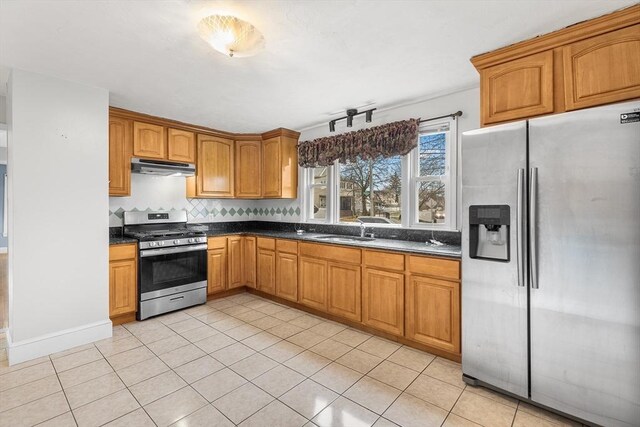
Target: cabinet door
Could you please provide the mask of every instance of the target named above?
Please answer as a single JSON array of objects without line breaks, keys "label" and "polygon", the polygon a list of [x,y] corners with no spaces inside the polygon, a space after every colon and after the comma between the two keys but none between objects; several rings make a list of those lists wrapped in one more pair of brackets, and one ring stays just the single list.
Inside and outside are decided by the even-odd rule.
[{"label": "cabinet door", "polygon": [[266,198],[272,197],[273,198],[281,197],[282,193],[281,148],[281,141],[280,137],[273,137],[263,141],[262,148],[262,163],[263,167],[262,188],[262,196]]},{"label": "cabinet door", "polygon": [[109,264],[109,303],[110,308],[109,313],[110,317],[136,312],[137,307],[137,291],[136,286],[137,276],[136,267],[137,263],[134,258],[129,260],[111,261]]},{"label": "cabinet door", "polygon": [[480,72],[481,82],[481,117],[483,125],[500,122],[514,120],[554,112],[553,91],[553,51],[547,51],[484,69]]},{"label": "cabinet door", "polygon": [[254,237],[247,236],[243,238],[244,240],[244,256],[243,260],[244,270],[244,281],[247,286],[254,288],[256,288],[256,238]]},{"label": "cabinet door", "polygon": [[234,141],[227,139],[204,135],[198,135],[197,172],[196,171],[197,187],[197,196],[226,198],[225,197],[234,197]]},{"label": "cabinet door", "polygon": [[229,288],[236,288],[244,285],[242,258],[243,250],[243,238],[240,236],[227,237],[228,259],[228,278]]},{"label": "cabinet door", "polygon": [[196,142],[194,133],[192,132],[169,128],[168,130],[167,145],[168,160],[190,163],[195,163],[196,157]]},{"label": "cabinet door", "polygon": [[133,153],[135,157],[141,157],[157,159],[166,159],[166,148],[165,131],[163,126],[162,126],[139,122],[134,122],[133,145]]},{"label": "cabinet door", "polygon": [[417,275],[411,275],[407,284],[406,301],[406,315],[405,334],[406,338],[413,340],[454,353],[460,353],[460,283],[440,280]]},{"label": "cabinet door", "polygon": [[389,272],[381,270],[366,268],[364,274],[364,279],[362,287],[362,309],[363,323],[374,328],[397,335],[403,335],[404,331],[404,273]]},{"label": "cabinet door", "polygon": [[273,251],[258,249],[257,256],[257,289],[264,292],[275,295],[275,285],[276,259],[275,252]]},{"label": "cabinet door", "polygon": [[298,299],[300,303],[319,310],[327,311],[327,261],[311,258],[300,257],[299,272],[299,292]]},{"label": "cabinet door", "polygon": [[328,311],[333,314],[352,320],[357,321],[361,321],[361,266],[357,266],[330,262],[328,265]]},{"label": "cabinet door", "polygon": [[226,254],[227,250],[226,248],[220,248],[208,250],[208,292],[209,294],[222,291],[227,288],[227,258]]},{"label": "cabinet door", "polygon": [[239,198],[259,198],[262,193],[261,183],[262,174],[261,141],[236,141],[235,150],[235,175],[236,179],[235,184],[235,196]]},{"label": "cabinet door", "polygon": [[298,281],[297,256],[292,254],[279,252],[277,254],[276,279],[276,296],[293,301],[297,301],[298,293]]},{"label": "cabinet door", "polygon": [[567,110],[572,110],[630,99],[640,98],[640,24],[632,26],[567,45],[563,47],[563,66],[565,86],[565,101]]},{"label": "cabinet door", "polygon": [[130,187],[131,168],[132,136],[132,121],[115,117],[109,117],[109,196],[129,196],[131,192]]}]

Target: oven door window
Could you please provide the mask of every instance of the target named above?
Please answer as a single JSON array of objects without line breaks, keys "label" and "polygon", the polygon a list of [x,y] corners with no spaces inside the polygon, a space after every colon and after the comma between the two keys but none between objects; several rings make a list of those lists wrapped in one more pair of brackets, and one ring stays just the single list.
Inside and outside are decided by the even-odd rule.
[{"label": "oven door window", "polygon": [[142,294],[207,280],[207,270],[206,266],[207,258],[207,254],[206,250],[197,251],[140,257],[140,291]]}]

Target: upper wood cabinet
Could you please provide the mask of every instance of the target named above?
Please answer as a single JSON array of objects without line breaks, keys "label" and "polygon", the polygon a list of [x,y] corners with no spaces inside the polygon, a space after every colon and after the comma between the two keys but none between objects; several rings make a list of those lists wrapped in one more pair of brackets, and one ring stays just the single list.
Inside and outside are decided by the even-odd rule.
[{"label": "upper wood cabinet", "polygon": [[548,51],[487,68],[481,71],[481,92],[483,123],[487,124],[524,118],[554,112],[553,83],[553,51]]},{"label": "upper wood cabinet", "polygon": [[567,111],[571,110],[640,97],[640,24],[570,44],[562,48],[563,57],[565,88],[564,92]]},{"label": "upper wood cabinet", "polygon": [[299,133],[287,130],[282,128],[263,135],[262,150],[262,196],[265,198],[297,198],[298,174],[297,145]]},{"label": "upper wood cabinet", "polygon": [[[137,244],[126,244],[110,246],[109,251],[109,316],[113,319],[128,314],[132,316],[137,310]],[[128,319],[124,321],[132,320]]]},{"label": "upper wood cabinet", "polygon": [[187,197],[201,197],[230,198],[234,197],[234,141],[229,139],[206,135],[199,134],[197,137],[197,172],[195,177],[188,178],[187,183]]},{"label": "upper wood cabinet", "polygon": [[133,134],[133,156],[138,157],[157,159],[166,159],[166,150],[165,129],[163,126],[135,121],[133,124],[134,133]]},{"label": "upper wood cabinet", "polygon": [[260,198],[262,194],[262,144],[261,140],[251,141],[240,140],[235,142],[235,197],[240,198]]},{"label": "upper wood cabinet", "polygon": [[132,121],[127,119],[109,116],[109,196],[129,196],[131,192],[130,182],[131,172],[132,138]]},{"label": "upper wood cabinet", "polygon": [[625,9],[491,52],[473,57],[471,61],[480,74],[481,100],[481,125],[487,125],[623,101],[640,97],[640,3]]},{"label": "upper wood cabinet", "polygon": [[167,131],[167,159],[171,161],[190,163],[196,163],[196,142],[195,133],[177,129],[169,128]]}]

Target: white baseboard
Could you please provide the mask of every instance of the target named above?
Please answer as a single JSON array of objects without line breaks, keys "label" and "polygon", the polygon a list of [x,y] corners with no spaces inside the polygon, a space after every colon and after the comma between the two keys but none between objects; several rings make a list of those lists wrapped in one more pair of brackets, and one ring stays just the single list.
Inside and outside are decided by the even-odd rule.
[{"label": "white baseboard", "polygon": [[106,320],[68,329],[27,340],[17,342],[13,342],[10,333],[10,328],[7,332],[7,353],[10,366],[12,365],[69,349],[78,346],[86,344],[103,339],[108,338],[112,336],[112,324],[110,320]]}]

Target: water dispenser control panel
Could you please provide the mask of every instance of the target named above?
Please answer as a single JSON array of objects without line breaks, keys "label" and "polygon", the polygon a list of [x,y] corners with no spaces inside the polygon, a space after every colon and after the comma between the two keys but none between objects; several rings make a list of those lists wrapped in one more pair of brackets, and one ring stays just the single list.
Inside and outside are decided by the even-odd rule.
[{"label": "water dispenser control panel", "polygon": [[482,259],[496,261],[508,262],[510,258],[510,207],[507,205],[473,205],[469,207],[470,246],[469,250],[470,258]]}]

